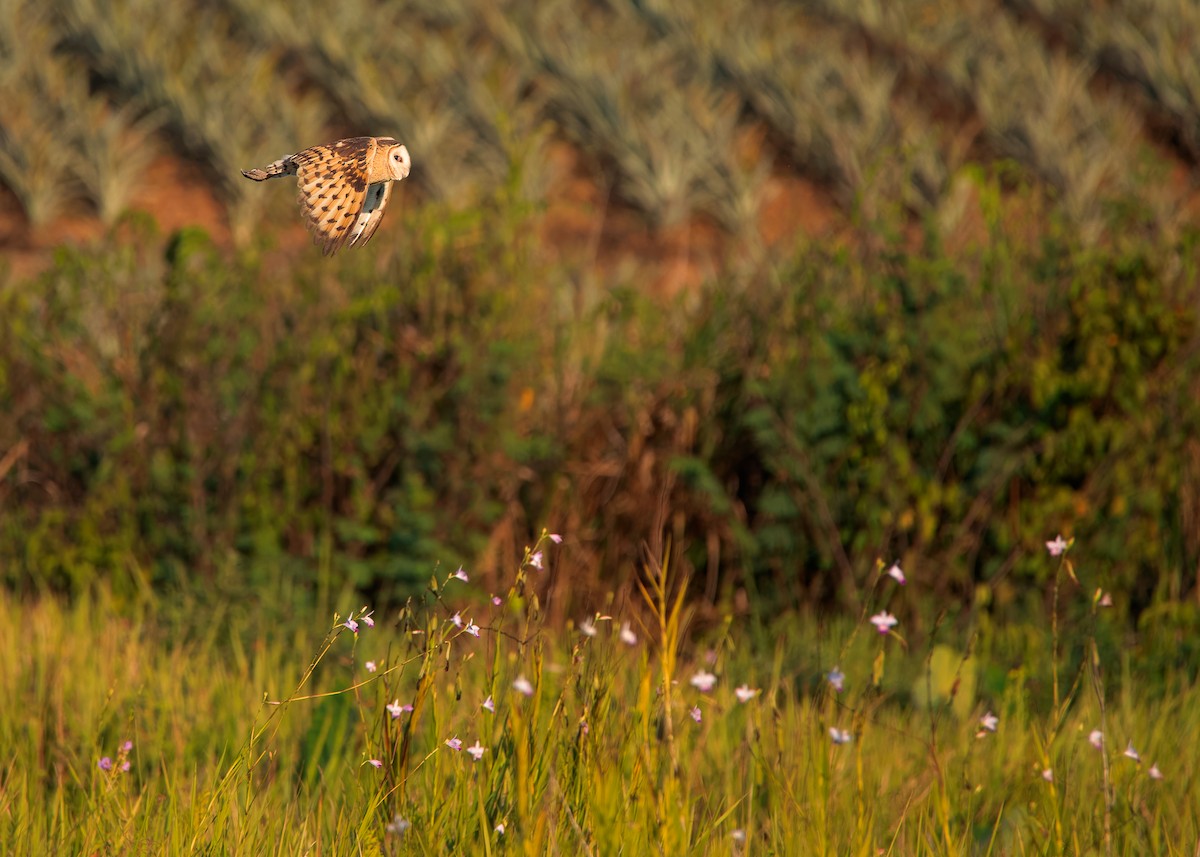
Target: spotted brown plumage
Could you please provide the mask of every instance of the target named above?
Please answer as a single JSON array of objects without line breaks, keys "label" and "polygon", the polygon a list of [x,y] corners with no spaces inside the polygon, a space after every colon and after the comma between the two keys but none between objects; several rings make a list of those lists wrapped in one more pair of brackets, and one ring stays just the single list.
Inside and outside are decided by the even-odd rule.
[{"label": "spotted brown plumage", "polygon": [[326,255],[331,255],[342,247],[366,243],[379,227],[390,195],[392,183],[407,177],[412,166],[407,148],[391,137],[354,137],[306,149],[280,159],[265,167],[243,171],[243,175],[255,182],[290,175],[296,175],[299,191],[298,198],[309,230]]}]

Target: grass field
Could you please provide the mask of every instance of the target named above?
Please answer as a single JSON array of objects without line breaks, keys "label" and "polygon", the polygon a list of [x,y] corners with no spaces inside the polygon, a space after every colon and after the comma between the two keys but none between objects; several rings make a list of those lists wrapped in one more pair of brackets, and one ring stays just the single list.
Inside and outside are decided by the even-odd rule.
[{"label": "grass field", "polygon": [[[0,736],[7,756],[0,786],[0,850],[7,854],[205,853],[210,854],[1195,854],[1200,828],[1194,790],[1200,766],[1187,738],[1200,728],[1200,693],[1187,680],[1142,687],[1137,652],[1089,665],[1103,610],[1058,566],[1064,621],[1040,632],[1023,626],[1020,641],[983,621],[969,628],[970,657],[958,653],[955,631],[920,652],[909,649],[904,621],[884,634],[852,616],[793,616],[760,625],[732,615],[689,637],[677,580],[652,561],[641,578],[642,609],[630,604],[555,632],[540,625],[537,590],[559,554],[546,537],[524,559],[508,591],[494,597],[455,575],[443,575],[401,612],[373,616],[344,593],[342,613],[329,620],[247,600],[178,603],[155,597],[124,606],[111,599],[0,601]],[[894,608],[901,586],[880,569],[864,582],[864,613]],[[1067,622],[1068,599],[1084,603],[1078,622]],[[1073,652],[1085,654],[1083,668],[1066,666]]]}]

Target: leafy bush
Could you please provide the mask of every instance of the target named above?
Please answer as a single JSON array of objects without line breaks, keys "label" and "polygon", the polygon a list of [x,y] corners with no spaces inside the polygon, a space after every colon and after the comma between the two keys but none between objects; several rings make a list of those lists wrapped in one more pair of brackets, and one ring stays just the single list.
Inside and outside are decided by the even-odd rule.
[{"label": "leafy bush", "polygon": [[974,255],[949,256],[931,230],[924,248],[853,257],[809,248],[781,267],[761,266],[676,299],[655,299],[633,287],[570,296],[533,250],[533,215],[517,202],[516,183],[482,208],[455,213],[439,206],[409,212],[395,256],[348,255],[330,267],[268,265],[262,248],[228,262],[201,233],[180,233],[163,259],[145,256],[145,236],[96,252],[65,251],[37,284],[9,284],[3,293],[1,450],[27,449],[0,477],[6,579],[78,587],[101,577],[158,581],[238,565],[252,578],[285,567],[307,585],[328,586],[335,575],[363,586],[410,586],[438,563],[477,562],[480,569],[543,525],[573,532],[574,594],[593,592],[637,566],[640,540],[673,531],[709,599],[745,586],[764,605],[853,596],[878,559],[898,558],[940,596],[972,600],[975,582],[989,582],[997,610],[1024,609],[1046,569],[1025,559],[1058,530],[1087,539],[1096,576],[1128,607],[1141,610],[1159,591],[1177,598],[1194,584],[1183,572],[1200,557],[1200,540],[1189,512],[1200,493],[1194,438],[1200,428],[1193,249],[1130,234],[1123,248],[1089,251],[1067,226],[1026,247],[998,220],[990,244]]},{"label": "leafy bush", "polygon": [[1022,579],[1039,579],[1045,569],[1024,559],[1057,531],[1073,531],[1093,546],[1101,578],[1142,604],[1156,587],[1194,562],[1198,545],[1178,505],[1185,479],[1196,478],[1189,439],[1200,426],[1200,406],[1193,381],[1197,367],[1194,282],[1147,247],[1122,253],[1090,254],[1049,240],[1002,280],[964,270],[936,254],[900,254],[866,273],[841,260],[806,258],[792,274],[741,292],[713,292],[708,318],[698,326],[695,359],[716,371],[698,445],[712,450],[679,466],[702,495],[720,487],[712,508],[737,508],[744,560],[778,592],[830,594],[866,574],[876,558],[902,558],[945,595],[969,593],[973,580],[997,580],[1001,602],[1020,598]]},{"label": "leafy bush", "polygon": [[[1182,503],[1197,491],[1193,436],[1200,423],[1194,377],[1197,368],[1195,295],[1189,245],[1096,252],[1049,237],[1033,249],[1001,241],[973,263],[947,258],[939,249],[896,253],[865,263],[818,251],[805,252],[784,270],[740,285],[728,280],[705,290],[696,310],[638,308],[644,301],[616,296],[602,326],[616,329],[592,375],[577,433],[566,444],[581,460],[583,521],[598,520],[597,532],[649,532],[657,497],[667,492],[675,518],[661,523],[685,539],[695,567],[710,569],[706,590],[716,596],[715,568],[721,568],[727,585],[752,585],[766,604],[851,595],[879,559],[900,558],[941,596],[971,600],[975,581],[992,582],[996,609],[1025,609],[1047,570],[1026,559],[1058,531],[1075,533],[1091,545],[1094,574],[1138,609],[1159,589],[1177,595],[1187,589],[1200,542]],[[602,567],[626,566],[635,558],[615,555],[601,547]]]},{"label": "leafy bush", "polygon": [[61,251],[56,266],[35,284],[5,289],[2,358],[5,450],[23,439],[29,454],[4,480],[3,552],[7,579],[80,587],[100,577],[169,581],[246,557],[250,575],[284,562],[308,582],[337,555],[337,573],[363,585],[423,578],[434,564],[472,557],[499,511],[494,491],[503,481],[515,412],[507,406],[512,379],[528,361],[536,318],[516,311],[513,303],[531,299],[514,274],[521,257],[521,240],[515,212],[498,202],[493,210],[411,224],[406,250],[380,275],[353,257],[323,277],[298,268],[282,272],[248,256],[230,265],[199,230],[175,235],[164,258],[146,258],[128,247],[116,252]]}]

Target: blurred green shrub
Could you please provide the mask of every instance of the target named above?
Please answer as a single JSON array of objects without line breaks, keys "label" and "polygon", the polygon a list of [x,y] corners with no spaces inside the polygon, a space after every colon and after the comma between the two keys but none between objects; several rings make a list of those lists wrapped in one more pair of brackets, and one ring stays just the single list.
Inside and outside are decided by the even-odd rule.
[{"label": "blurred green shrub", "polygon": [[347,254],[330,266],[265,264],[266,254],[224,259],[201,232],[177,234],[162,258],[146,256],[147,240],[115,241],[95,252],[61,251],[52,270],[33,283],[7,283],[0,292],[0,459],[24,442],[28,449],[0,475],[0,554],[5,582],[79,588],[101,577],[154,583],[233,566],[252,583],[285,575],[310,584],[404,585],[425,578],[435,563],[489,562],[545,524],[571,532],[571,594],[579,597],[635,567],[641,542],[662,527],[673,532],[709,598],[743,585],[764,604],[854,598],[879,558],[901,560],[922,591],[970,605],[976,582],[988,582],[992,609],[1019,612],[1041,597],[1050,572],[1042,543],[1059,531],[1078,537],[1084,578],[1138,611],[1162,594],[1178,598],[1193,587],[1200,537],[1194,516],[1200,485],[1195,247],[1131,233],[1118,247],[1093,249],[1063,226],[1030,249],[1009,243],[1002,225],[976,256],[949,257],[930,233],[924,248],[857,257],[815,248],[669,301],[632,287],[571,296],[531,247],[533,220],[512,189],[465,212],[434,206],[408,212],[395,255]]},{"label": "blurred green shrub", "polygon": [[537,316],[521,309],[532,301],[515,272],[524,246],[520,211],[500,200],[466,214],[424,213],[431,223],[408,222],[403,250],[379,273],[368,256],[350,257],[314,276],[305,263],[281,270],[249,255],[229,263],[201,230],[186,230],[171,239],[164,258],[145,257],[131,248],[60,252],[53,268],[34,283],[7,285],[1,294],[4,334],[0,339],[0,449],[25,441],[28,452],[0,481],[0,563],[5,581],[78,589],[104,576],[125,585],[172,582],[240,562],[248,578],[290,576],[311,584],[322,570],[359,586],[427,579],[434,565],[473,557],[499,512],[492,490],[503,479],[516,411],[509,404],[510,380],[528,358]]},{"label": "blurred green shrub", "polygon": [[996,579],[996,604],[1016,606],[1028,582],[1042,582],[1050,572],[1041,542],[1060,531],[1074,533],[1088,552],[1090,583],[1127,592],[1142,605],[1159,586],[1179,594],[1200,550],[1194,521],[1181,511],[1181,498],[1196,492],[1194,436],[1200,427],[1194,271],[1179,260],[1193,258],[1191,246],[1085,252],[1049,238],[1029,255],[1002,244],[973,272],[933,252],[903,253],[871,265],[808,254],[790,273],[740,291],[713,291],[707,314],[694,333],[705,345],[693,357],[716,371],[698,443],[707,452],[678,466],[698,494],[719,494],[709,505],[735,508],[742,557],[754,575],[772,580],[771,591],[827,596],[855,580],[864,581],[876,558],[902,558],[927,588],[968,599],[972,581]]}]

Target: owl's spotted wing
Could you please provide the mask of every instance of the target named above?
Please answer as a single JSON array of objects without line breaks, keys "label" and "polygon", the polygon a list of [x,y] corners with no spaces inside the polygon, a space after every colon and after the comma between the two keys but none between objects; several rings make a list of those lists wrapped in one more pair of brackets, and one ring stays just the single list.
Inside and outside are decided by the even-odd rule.
[{"label": "owl's spotted wing", "polygon": [[348,242],[354,243],[353,235],[368,191],[367,177],[368,149],[366,143],[357,146],[355,141],[341,141],[331,146],[317,146],[295,155],[300,202],[308,229],[325,254],[330,256]]},{"label": "owl's spotted wing", "polygon": [[349,246],[365,245],[377,229],[382,219],[392,188],[392,182],[376,182],[368,186],[362,209],[357,218],[349,240]]}]

